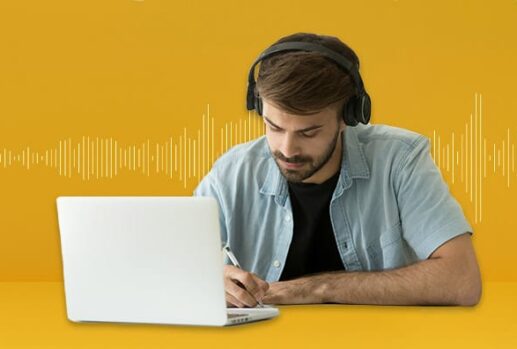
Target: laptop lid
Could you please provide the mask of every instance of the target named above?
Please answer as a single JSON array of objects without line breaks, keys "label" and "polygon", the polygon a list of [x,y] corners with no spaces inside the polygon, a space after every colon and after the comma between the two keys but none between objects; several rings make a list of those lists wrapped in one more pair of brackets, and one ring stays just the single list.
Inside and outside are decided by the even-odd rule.
[{"label": "laptop lid", "polygon": [[60,230],[67,314],[71,321],[95,321],[205,325],[225,325],[227,318],[219,225],[218,206],[214,198],[206,197],[86,197],[57,197],[58,222]]}]

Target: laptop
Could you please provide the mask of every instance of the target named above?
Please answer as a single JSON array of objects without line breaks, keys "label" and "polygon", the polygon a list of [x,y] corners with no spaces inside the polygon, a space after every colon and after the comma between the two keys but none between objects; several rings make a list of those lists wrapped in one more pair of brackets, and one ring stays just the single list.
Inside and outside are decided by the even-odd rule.
[{"label": "laptop", "polygon": [[210,197],[132,197],[128,196],[96,197],[62,196],[57,198],[57,210],[61,244],[67,317],[72,322],[110,322],[218,326],[232,325],[272,318],[280,313],[274,306],[250,308],[227,308],[225,297],[223,270],[223,256],[220,234],[218,207],[216,200]]}]

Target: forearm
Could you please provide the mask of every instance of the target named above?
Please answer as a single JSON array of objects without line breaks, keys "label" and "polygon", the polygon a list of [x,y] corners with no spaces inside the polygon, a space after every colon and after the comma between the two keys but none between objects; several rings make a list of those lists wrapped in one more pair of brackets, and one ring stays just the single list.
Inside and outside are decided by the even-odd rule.
[{"label": "forearm", "polygon": [[333,273],[323,277],[320,290],[323,300],[327,302],[357,304],[413,305],[434,304],[455,304],[457,287],[451,274],[442,272],[446,269],[443,259],[429,259],[406,267],[386,271],[372,272]]},{"label": "forearm", "polygon": [[477,303],[475,294],[471,292],[473,286],[471,274],[457,265],[451,266],[451,261],[440,258],[432,258],[402,268],[376,272],[337,272],[318,274],[288,281],[271,284],[271,292],[265,301],[270,300],[275,304],[290,303],[330,303],[363,304],[404,305],[445,305],[449,304],[470,305]]}]

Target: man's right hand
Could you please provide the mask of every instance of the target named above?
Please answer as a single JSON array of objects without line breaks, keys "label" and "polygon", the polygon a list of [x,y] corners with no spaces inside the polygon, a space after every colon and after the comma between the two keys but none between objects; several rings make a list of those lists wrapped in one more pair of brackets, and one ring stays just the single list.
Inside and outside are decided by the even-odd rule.
[{"label": "man's right hand", "polygon": [[255,307],[259,301],[261,301],[269,287],[269,284],[265,281],[261,279],[255,274],[246,271],[231,265],[224,265],[224,278],[226,298],[227,306],[232,307]]}]

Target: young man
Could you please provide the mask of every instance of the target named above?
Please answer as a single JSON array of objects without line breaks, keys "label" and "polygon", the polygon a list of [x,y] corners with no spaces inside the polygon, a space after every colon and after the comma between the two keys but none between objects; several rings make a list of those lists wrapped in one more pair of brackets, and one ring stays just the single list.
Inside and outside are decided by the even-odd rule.
[{"label": "young man", "polygon": [[[335,37],[303,33],[298,33],[279,40],[257,59],[249,72],[248,109],[256,109],[266,123],[266,135],[254,141],[234,147],[216,161],[212,169],[195,190],[194,195],[214,196],[219,203],[222,240],[232,249],[243,269],[225,265],[226,300],[229,306],[251,307],[260,302],[277,304],[328,303],[409,305],[426,304],[461,305],[470,306],[478,303],[481,295],[481,278],[471,239],[472,230],[456,200],[452,197],[429,153],[429,142],[426,137],[410,131],[389,126],[369,124],[370,102],[358,72],[360,60],[348,46]],[[254,80],[254,66],[261,63],[256,84]]]}]

